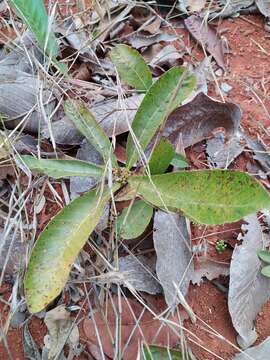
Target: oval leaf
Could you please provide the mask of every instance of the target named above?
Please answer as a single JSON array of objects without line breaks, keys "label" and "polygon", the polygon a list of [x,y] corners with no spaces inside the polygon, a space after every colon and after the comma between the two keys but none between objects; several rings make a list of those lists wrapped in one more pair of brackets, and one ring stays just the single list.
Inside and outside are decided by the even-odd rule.
[{"label": "oval leaf", "polygon": [[161,138],[157,145],[155,147],[151,155],[149,162],[149,166],[151,174],[160,174],[164,173],[170,164],[174,157],[175,153],[174,147],[173,146],[170,141],[165,138]]},{"label": "oval leaf", "polygon": [[257,252],[259,258],[265,262],[270,264],[270,252],[265,250],[260,250],[259,252],[258,250],[258,254]]},{"label": "oval leaf", "polygon": [[36,159],[35,157],[28,155],[22,155],[21,158],[26,165],[32,170],[45,174],[56,179],[73,176],[100,177],[104,176],[105,168],[89,162],[78,160],[67,160],[45,159]]},{"label": "oval leaf", "polygon": [[153,213],[153,207],[141,200],[136,202],[130,207],[124,209],[122,213],[117,219],[117,230],[119,235],[124,239],[131,239],[136,238],[142,234],[151,220]]},{"label": "oval leaf", "polygon": [[[173,350],[163,347],[152,345],[144,345],[143,347],[144,359],[147,360],[181,360],[183,359],[182,354],[180,351]],[[187,358],[185,355],[185,359],[188,360]]]},{"label": "oval leaf", "polygon": [[75,126],[81,134],[85,136],[89,143],[93,145],[96,149],[102,156],[105,162],[111,157],[115,166],[116,160],[114,154],[112,154],[112,145],[109,139],[102,128],[100,127],[91,111],[81,102],[73,100],[67,100],[64,105],[65,112],[67,116],[71,119]]},{"label": "oval leaf", "polygon": [[[156,81],[151,87],[146,94],[136,114],[132,124],[132,133],[129,134],[127,144],[127,166],[128,168],[132,167],[139,157],[138,148],[142,151],[144,151],[158,129],[164,122],[168,116],[192,91],[195,85],[195,78],[192,76],[187,76],[186,69],[182,67],[176,67],[169,70]],[[136,146],[133,139],[135,135]]]},{"label": "oval leaf", "polygon": [[159,207],[165,206],[182,210],[186,215],[197,222],[204,224],[221,224],[236,221],[247,215],[262,209],[270,207],[270,196],[260,183],[244,172],[228,170],[221,170],[218,169],[214,170],[184,171],[152,176],[151,181],[145,176],[136,176],[130,177],[129,182],[131,186],[137,188],[138,193],[147,201]]},{"label": "oval leaf", "polygon": [[150,70],[143,58],[139,52],[128,45],[120,44],[113,49],[110,54],[111,59],[115,66],[118,72],[121,79],[131,86],[138,90],[147,91],[152,84],[152,75]]},{"label": "oval leaf", "polygon": [[56,58],[58,50],[58,46],[56,38],[49,28],[49,22],[48,17],[45,6],[43,0],[11,0],[11,4],[15,7],[19,15],[36,36],[38,42],[41,47],[52,59]]},{"label": "oval leaf", "polygon": [[265,277],[270,277],[270,265],[263,267],[261,271],[262,275],[267,276]]},{"label": "oval leaf", "polygon": [[98,223],[106,203],[110,198],[110,189],[106,189],[102,195],[94,189],[74,200],[51,220],[39,237],[33,249],[24,281],[26,299],[30,312],[34,313],[40,311],[57,296],[58,296],[65,285],[71,268],[79,252]]}]

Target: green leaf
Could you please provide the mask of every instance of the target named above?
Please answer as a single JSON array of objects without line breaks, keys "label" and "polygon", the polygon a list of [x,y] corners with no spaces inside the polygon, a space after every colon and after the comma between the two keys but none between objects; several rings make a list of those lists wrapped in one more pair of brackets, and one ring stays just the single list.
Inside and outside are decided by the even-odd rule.
[{"label": "green leaf", "polygon": [[118,164],[115,157],[112,153],[112,147],[111,143],[109,139],[102,128],[100,127],[91,111],[81,102],[73,100],[66,100],[64,106],[65,112],[67,116],[71,119],[75,126],[81,134],[85,136],[89,143],[93,145],[96,149],[102,156],[105,162],[111,157],[114,165]]},{"label": "green leaf", "polygon": [[[102,214],[104,208],[107,202],[110,198],[110,189],[106,188],[102,195],[95,189],[91,190],[73,201],[55,216],[46,227],[39,237],[33,249],[24,281],[24,286],[27,304],[31,313],[39,312],[55,298],[59,295],[65,284],[68,278],[70,270],[79,252],[96,226]],[[119,186],[112,189],[117,190]]]},{"label": "green leaf", "polygon": [[137,188],[137,192],[148,202],[160,207],[165,206],[181,210],[189,217],[197,222],[204,224],[221,224],[236,221],[247,215],[262,209],[270,207],[270,197],[268,193],[259,182],[244,172],[228,170],[222,170],[217,169],[213,170],[184,171],[152,176],[152,183],[147,176],[130,176],[129,183],[133,188]]},{"label": "green leaf", "polygon": [[[138,109],[132,124],[132,130],[134,131],[129,133],[127,144],[127,168],[132,167],[139,157],[138,149],[143,152],[159,128],[166,120],[168,116],[192,91],[195,85],[195,79],[193,75],[187,76],[186,68],[180,67],[176,67],[171,69],[164,74],[150,87]],[[135,136],[136,146],[133,140],[134,135]]]},{"label": "green leaf", "polygon": [[270,264],[270,252],[265,250],[259,250],[257,254],[259,258],[265,262]]},{"label": "green leaf", "polygon": [[170,164],[175,155],[175,151],[173,146],[169,140],[165,138],[161,138],[160,140],[155,147],[151,155],[149,162],[149,166],[151,174],[160,174],[164,173]]},{"label": "green leaf", "polygon": [[265,277],[270,277],[270,265],[263,267],[261,271],[262,275],[267,276]]},{"label": "green leaf", "polygon": [[120,44],[113,49],[110,54],[111,59],[115,66],[119,74],[120,78],[124,81],[129,85],[133,87],[137,90],[147,91],[152,84],[152,75],[150,70],[140,53],[136,50],[124,44]]},{"label": "green leaf", "polygon": [[121,215],[117,218],[117,222],[116,222],[118,234],[124,239],[131,239],[136,238],[142,234],[148,225],[152,217],[153,213],[153,207],[141,200],[135,202],[132,206],[124,209]]},{"label": "green leaf", "polygon": [[[182,353],[179,351],[173,350],[166,348],[158,346],[152,345],[147,345],[149,346],[143,345],[144,360],[183,360]],[[190,359],[188,357],[188,359],[185,357],[186,360]]]},{"label": "green leaf", "polygon": [[104,176],[105,171],[104,167],[89,162],[78,160],[73,160],[39,159],[29,155],[22,155],[21,158],[26,165],[32,170],[35,171],[40,172],[56,179],[72,176],[77,176],[100,177]]},{"label": "green leaf", "polygon": [[185,168],[189,166],[189,164],[186,158],[184,158],[186,157],[180,154],[176,153],[175,154],[171,162],[171,165],[175,166],[177,168]]},{"label": "green leaf", "polygon": [[18,13],[25,23],[32,31],[35,35],[40,46],[52,59],[56,59],[57,54],[58,50],[58,46],[56,38],[53,33],[49,28],[49,21],[45,6],[43,0],[10,0],[11,4],[14,6]]}]

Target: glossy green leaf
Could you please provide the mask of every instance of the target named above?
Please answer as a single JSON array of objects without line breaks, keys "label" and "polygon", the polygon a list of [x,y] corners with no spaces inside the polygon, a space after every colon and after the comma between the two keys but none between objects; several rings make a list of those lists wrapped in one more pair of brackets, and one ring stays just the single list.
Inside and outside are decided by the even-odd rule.
[{"label": "glossy green leaf", "polygon": [[49,21],[45,6],[43,0],[10,0],[11,4],[14,6],[17,11],[18,15],[22,18],[25,23],[32,31],[35,35],[40,46],[52,59],[56,59],[57,54],[58,50],[58,46],[57,41],[55,36],[49,27]]},{"label": "glossy green leaf", "polygon": [[[127,144],[127,166],[128,168],[132,167],[139,157],[138,149],[143,152],[159,128],[166,120],[168,116],[191,92],[194,88],[195,84],[195,80],[194,76],[188,75],[185,68],[181,67],[176,67],[171,69],[164,74],[150,87],[138,109],[132,124],[132,132],[129,133]],[[135,135],[136,146],[133,140]]]},{"label": "glossy green leaf", "polygon": [[153,207],[141,200],[135,202],[132,206],[124,209],[121,214],[117,219],[117,230],[119,235],[124,239],[131,239],[136,238],[142,234],[148,225],[152,217],[153,213]]},{"label": "glossy green leaf", "polygon": [[152,176],[152,183],[147,176],[130,176],[129,183],[132,187],[137,188],[138,193],[147,201],[159,207],[165,206],[181,210],[189,217],[198,223],[209,224],[221,224],[236,221],[250,214],[262,209],[270,207],[270,197],[268,193],[259,182],[244,172],[228,170],[222,170],[217,169],[213,170],[184,171]]},{"label": "glossy green leaf", "polygon": [[131,86],[138,90],[147,91],[152,84],[152,75],[150,70],[140,53],[135,49],[127,45],[121,44],[113,48],[110,54],[111,59],[115,66],[118,72],[121,79]]},{"label": "glossy green leaf", "polygon": [[259,258],[265,262],[270,264],[270,251],[262,250],[261,251],[257,251],[259,252],[257,253]]},{"label": "glossy green leaf", "polygon": [[270,277],[270,265],[263,267],[261,271],[262,275],[267,276],[265,277]]},{"label": "glossy green leaf", "polygon": [[[144,360],[183,360],[182,353],[179,351],[174,350],[154,345],[147,345],[149,346],[143,345]],[[184,359],[188,360],[186,357]]]},{"label": "glossy green leaf", "polygon": [[75,126],[78,130],[96,149],[102,156],[105,162],[111,157],[114,165],[116,165],[116,159],[112,151],[112,147],[111,143],[109,139],[102,128],[100,127],[91,111],[81,102],[73,100],[67,100],[64,105],[65,112],[67,116],[71,119]]},{"label": "glossy green leaf", "polygon": [[67,160],[45,159],[36,159],[35,157],[28,155],[22,155],[21,158],[24,163],[32,170],[45,174],[56,179],[73,176],[77,176],[100,177],[104,176],[105,168],[101,166],[89,162],[78,160]]},{"label": "glossy green leaf", "polygon": [[160,140],[155,147],[151,155],[149,162],[149,166],[151,174],[160,174],[164,173],[170,164],[175,155],[175,151],[173,146],[169,140],[165,138],[161,138]]},{"label": "glossy green leaf", "polygon": [[172,165],[177,168],[179,169],[180,168],[185,168],[189,166],[189,164],[186,158],[184,158],[186,157],[180,154],[176,153],[175,153],[173,158],[171,162],[171,166]]},{"label": "glossy green leaf", "polygon": [[[79,252],[96,226],[102,214],[104,208],[107,202],[110,198],[110,190],[107,188],[102,195],[95,189],[88,192],[73,201],[59,212],[48,224],[37,240],[31,255],[24,281],[24,286],[27,304],[31,313],[39,312],[56,297],[58,296],[65,285],[71,268]],[[117,190],[119,186],[113,189]]]}]

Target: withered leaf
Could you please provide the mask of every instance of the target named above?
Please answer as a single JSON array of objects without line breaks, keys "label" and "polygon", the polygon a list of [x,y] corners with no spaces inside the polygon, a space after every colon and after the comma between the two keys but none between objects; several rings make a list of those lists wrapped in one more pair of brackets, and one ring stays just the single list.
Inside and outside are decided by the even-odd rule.
[{"label": "withered leaf", "polygon": [[214,29],[208,25],[204,18],[202,18],[196,15],[192,15],[185,19],[184,21],[187,28],[191,34],[200,44],[204,48],[213,56],[219,66],[224,70],[226,70],[226,66],[225,62],[224,57],[223,45],[221,40]]},{"label": "withered leaf", "polygon": [[241,115],[241,111],[239,107],[232,103],[223,103],[214,100],[203,93],[200,93],[190,102],[178,108],[169,116],[164,129],[162,135],[170,140],[176,146],[179,139],[179,135],[181,134],[183,145],[185,148],[213,136],[213,132],[215,129],[224,128],[226,138],[231,138],[237,131],[239,127]]}]

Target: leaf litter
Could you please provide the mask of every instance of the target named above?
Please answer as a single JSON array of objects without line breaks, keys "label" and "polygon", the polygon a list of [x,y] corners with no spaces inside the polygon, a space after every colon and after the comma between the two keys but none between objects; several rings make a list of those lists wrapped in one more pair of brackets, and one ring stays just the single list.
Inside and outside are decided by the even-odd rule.
[{"label": "leaf litter", "polygon": [[[124,4],[109,3],[100,12],[97,7],[91,19],[105,32],[84,47],[86,36],[79,37],[81,29],[87,29],[84,35],[90,33],[80,17],[74,18],[77,22],[70,35],[61,32],[69,42],[69,47],[79,51],[79,62],[101,62],[90,65],[90,75],[104,91],[97,102],[89,93],[86,98],[91,100],[89,107],[108,136],[125,145],[125,135],[144,96],[131,90],[127,85],[120,88],[108,89],[112,83],[106,79],[106,73],[113,78],[112,66],[107,62],[105,70],[105,58],[97,58],[111,47],[108,38],[114,42],[127,42],[143,53],[144,48],[163,44],[159,52],[147,62],[153,67],[171,67],[186,55],[178,50],[176,43],[179,37],[165,33],[162,28],[164,24],[159,16],[147,17],[150,21],[145,24],[145,17],[136,17],[130,9],[122,12]],[[210,260],[199,262],[200,268],[193,270],[192,254],[182,240],[175,228],[175,223],[181,222],[181,232],[185,233],[186,240],[190,241],[183,216],[157,211],[154,216],[153,237],[155,252],[158,256],[156,266],[157,276],[153,271],[153,253],[150,257],[139,254],[124,255],[120,252],[119,271],[129,274],[126,278],[140,299],[147,299],[147,305],[151,304],[150,308],[156,308],[163,297],[170,308],[178,304],[175,285],[180,284],[180,292],[184,295],[188,294],[189,282],[202,285],[206,278],[210,280],[228,275],[228,266],[219,264]],[[89,146],[60,108],[54,113],[59,93],[51,93],[51,88],[43,78],[37,77],[37,73],[29,63],[27,56],[22,58],[17,50],[5,55],[5,62],[1,62],[3,76],[2,91],[3,105],[0,101],[0,112],[9,117],[5,125],[12,129],[25,117],[23,130],[35,134],[42,130],[42,137],[51,141],[53,137],[58,149],[74,156],[97,163],[102,161],[94,149]],[[208,67],[213,65],[207,59],[207,66],[201,73],[201,82],[195,92],[195,98],[189,98],[188,103],[179,107],[168,119],[161,135],[170,139],[175,146],[181,136],[184,149],[205,140],[209,166],[224,168],[234,166],[235,160],[248,149],[254,152],[253,158],[261,165],[267,174],[269,170],[267,149],[261,141],[249,138],[244,145],[239,137],[241,111],[237,105],[228,102],[220,103],[199,93],[199,89],[207,93],[209,78]],[[164,346],[175,346],[181,339],[172,331],[163,329],[160,319],[148,311],[133,298],[128,300],[138,320],[134,320],[134,314],[127,314],[128,305],[124,294],[104,308],[98,306],[91,320],[85,320],[87,337],[92,344],[89,351],[95,347],[96,357],[114,356],[114,348],[111,342],[111,335],[102,335],[107,329],[106,321],[101,325],[104,316],[99,312],[108,310],[113,333],[117,336],[118,312],[123,314],[124,326],[120,331],[124,340],[122,346],[127,359],[135,358],[138,350],[138,339]],[[185,22],[187,27],[196,40],[214,57],[218,65],[225,69],[226,65],[222,42],[217,32],[196,14],[189,17]],[[233,266],[235,266],[233,257],[230,274],[229,303],[232,319],[235,327],[245,340],[249,340],[255,318],[265,300],[266,295],[258,297],[255,308],[258,309],[235,314],[235,305],[230,305],[235,299],[232,294],[235,284]],[[67,331],[68,325],[72,327],[75,323],[64,310],[62,331],[57,330],[56,325],[50,324],[51,332],[59,334],[58,341],[52,344],[46,339],[44,360],[48,355],[50,347],[57,350],[65,358],[62,350],[64,342],[61,333]],[[94,181],[90,178],[71,178],[68,187],[73,198],[94,186]],[[238,4],[230,4],[222,10],[222,2],[209,8],[209,18],[250,7],[247,0]],[[97,244],[107,244],[106,233],[111,220],[110,211],[108,207],[104,213],[104,223],[98,231]],[[244,247],[253,246],[257,233],[248,244],[249,231],[261,229],[261,225],[253,219],[253,224],[248,223],[249,230],[243,237],[243,244],[235,246],[234,255]],[[249,349],[234,358],[241,359],[259,356],[268,346],[267,340],[260,345]],[[20,153],[41,151],[42,155],[54,154],[51,147],[39,149],[37,143],[30,141],[30,146],[16,146]],[[194,2],[184,1],[189,13],[200,11],[204,14],[206,2],[202,1]],[[35,349],[32,336],[25,327],[25,340],[28,345],[28,355]],[[45,114],[40,115],[40,109],[37,100],[37,91],[41,91]],[[100,347],[94,322],[96,316],[104,346]],[[107,294],[99,283],[97,304]],[[104,251],[106,268],[113,258]],[[163,292],[156,301],[144,293],[155,294]],[[253,281],[260,284],[266,280],[257,274]],[[178,318],[172,318],[178,330],[182,325]],[[259,269],[253,250],[248,254]],[[42,62],[36,48],[27,44],[28,48],[36,52],[36,56]],[[124,16],[128,16],[127,27],[122,23]],[[78,343],[78,332],[71,346]],[[250,283],[245,288],[251,297]],[[122,309],[117,310],[120,301],[124,304]],[[111,28],[110,21],[118,20]],[[145,315],[150,323],[144,324]],[[167,308],[163,300],[162,311]],[[239,266],[243,266],[242,261],[237,261]],[[167,239],[165,243],[157,239]],[[251,307],[252,301],[246,305]]]}]

